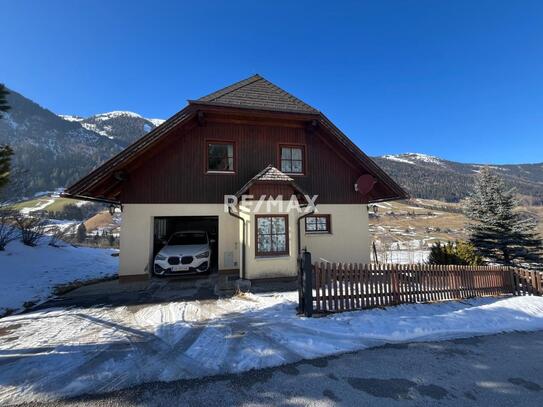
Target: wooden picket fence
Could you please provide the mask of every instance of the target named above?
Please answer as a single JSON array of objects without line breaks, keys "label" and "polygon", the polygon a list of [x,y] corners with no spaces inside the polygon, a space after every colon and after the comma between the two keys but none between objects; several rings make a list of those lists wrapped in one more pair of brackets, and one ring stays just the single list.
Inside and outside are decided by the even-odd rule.
[{"label": "wooden picket fence", "polygon": [[506,267],[468,266],[405,265],[383,264],[377,265],[321,263],[310,264],[310,255],[301,261],[300,280],[300,309],[304,314],[338,312],[410,303],[429,302],[487,296],[496,296],[508,294],[519,295],[543,295],[543,273]]}]

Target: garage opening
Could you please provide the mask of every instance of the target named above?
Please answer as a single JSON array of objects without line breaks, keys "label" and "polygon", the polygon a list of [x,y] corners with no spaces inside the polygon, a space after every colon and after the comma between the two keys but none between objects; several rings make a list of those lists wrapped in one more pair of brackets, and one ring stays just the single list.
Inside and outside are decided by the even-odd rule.
[{"label": "garage opening", "polygon": [[173,217],[154,217],[153,269],[155,275],[166,276],[192,276],[207,275],[218,271],[218,216],[187,216]]}]

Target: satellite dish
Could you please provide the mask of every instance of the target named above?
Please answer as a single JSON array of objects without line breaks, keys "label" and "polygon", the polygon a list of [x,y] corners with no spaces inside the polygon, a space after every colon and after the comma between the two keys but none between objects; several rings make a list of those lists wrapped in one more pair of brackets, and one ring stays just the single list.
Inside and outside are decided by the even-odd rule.
[{"label": "satellite dish", "polygon": [[365,196],[371,192],[377,182],[375,178],[372,176],[368,174],[364,174],[358,178],[355,184],[355,191],[356,191],[362,195]]}]

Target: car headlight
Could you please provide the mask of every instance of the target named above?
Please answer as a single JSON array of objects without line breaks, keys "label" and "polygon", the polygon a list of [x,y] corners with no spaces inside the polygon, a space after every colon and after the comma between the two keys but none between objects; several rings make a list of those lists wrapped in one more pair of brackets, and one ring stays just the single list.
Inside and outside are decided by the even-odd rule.
[{"label": "car headlight", "polygon": [[155,258],[155,260],[162,261],[166,260],[167,258],[168,257],[158,254],[157,254]]},{"label": "car headlight", "polygon": [[195,256],[195,257],[199,259],[203,258],[207,258],[209,255],[209,251],[205,251],[205,252],[200,253]]}]

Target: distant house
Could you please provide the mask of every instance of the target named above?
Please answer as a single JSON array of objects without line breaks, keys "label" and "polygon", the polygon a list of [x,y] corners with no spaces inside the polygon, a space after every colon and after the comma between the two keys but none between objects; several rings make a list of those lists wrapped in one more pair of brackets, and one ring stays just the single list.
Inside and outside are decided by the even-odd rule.
[{"label": "distant house", "polygon": [[[296,276],[298,251],[305,248],[312,253],[314,260],[369,263],[368,203],[406,198],[407,194],[323,114],[260,76],[256,75],[196,100],[190,100],[185,108],[67,189],[66,196],[123,206],[120,248],[120,277],[150,276],[154,267],[154,256],[173,232],[187,230],[204,230],[213,240],[211,268],[221,273],[238,273],[248,279]],[[299,203],[299,207],[273,205],[279,202]],[[311,199],[316,195],[316,210],[311,213]],[[225,209],[225,197],[236,203]],[[271,204],[269,208],[258,199],[262,196]]]}]

